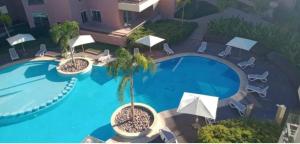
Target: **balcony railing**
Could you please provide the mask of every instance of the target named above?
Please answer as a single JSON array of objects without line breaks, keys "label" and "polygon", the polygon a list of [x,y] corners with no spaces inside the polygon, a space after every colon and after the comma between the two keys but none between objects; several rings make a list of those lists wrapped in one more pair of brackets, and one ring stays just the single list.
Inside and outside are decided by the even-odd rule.
[{"label": "balcony railing", "polygon": [[126,11],[141,12],[148,8],[149,7],[155,5],[160,1],[158,0],[119,0],[119,9],[122,10]]}]

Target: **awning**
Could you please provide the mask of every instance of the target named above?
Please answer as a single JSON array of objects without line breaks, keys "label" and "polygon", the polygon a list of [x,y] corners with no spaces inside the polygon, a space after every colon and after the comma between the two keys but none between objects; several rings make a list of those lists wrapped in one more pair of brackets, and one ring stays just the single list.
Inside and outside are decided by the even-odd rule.
[{"label": "awning", "polygon": [[80,35],[76,37],[68,41],[70,42],[68,43],[70,47],[74,48],[74,47],[86,44],[92,43],[96,42],[95,41],[91,35]]},{"label": "awning", "polygon": [[184,92],[184,93],[180,102],[177,112],[200,116],[207,118],[214,119],[216,118],[216,115],[218,106],[218,102],[219,98],[217,97],[199,94]]},{"label": "awning", "polygon": [[252,48],[257,42],[257,41],[252,40],[239,37],[235,37],[225,45],[241,49],[248,51],[250,51]]},{"label": "awning", "polygon": [[11,46],[12,46],[22,43],[29,41],[32,41],[36,39],[30,34],[17,34],[17,35],[10,37],[6,39],[9,43]]},{"label": "awning", "polygon": [[150,35],[146,36],[137,40],[136,39],[136,43],[143,44],[141,45],[149,46],[150,48],[150,53],[151,51],[151,47],[165,40],[165,39],[158,37]]}]

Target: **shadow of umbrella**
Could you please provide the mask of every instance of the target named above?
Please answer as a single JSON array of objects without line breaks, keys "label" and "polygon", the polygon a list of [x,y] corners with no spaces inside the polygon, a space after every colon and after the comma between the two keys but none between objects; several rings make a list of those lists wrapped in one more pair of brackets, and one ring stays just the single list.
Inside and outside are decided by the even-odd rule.
[{"label": "shadow of umbrella", "polygon": [[93,131],[90,135],[101,140],[106,141],[116,135],[115,134],[115,133],[110,124],[106,124],[108,125],[105,125],[101,127],[100,127]]}]

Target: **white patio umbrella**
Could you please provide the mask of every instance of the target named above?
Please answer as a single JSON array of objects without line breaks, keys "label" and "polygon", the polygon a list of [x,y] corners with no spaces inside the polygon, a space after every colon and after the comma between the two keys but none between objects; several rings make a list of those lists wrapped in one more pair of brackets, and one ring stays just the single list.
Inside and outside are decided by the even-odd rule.
[{"label": "white patio umbrella", "polygon": [[26,42],[35,40],[35,38],[30,34],[17,34],[17,35],[10,37],[6,39],[11,46],[14,46],[18,44],[22,44],[23,51],[25,52],[25,49],[23,43]]},{"label": "white patio umbrella", "polygon": [[252,40],[244,38],[238,37],[234,37],[233,39],[229,41],[226,45],[229,46],[237,48],[248,51],[250,51],[254,46],[257,42],[257,41]]},{"label": "white patio umbrella", "polygon": [[77,46],[81,45],[84,52],[83,44],[84,45],[85,44],[94,43],[95,41],[91,35],[80,35],[70,40],[69,41],[68,43],[71,48],[73,48]]},{"label": "white patio umbrella", "polygon": [[136,43],[142,44],[150,47],[150,54],[151,52],[151,47],[165,40],[165,39],[158,37],[150,35],[146,36],[137,40],[136,39]]},{"label": "white patio umbrella", "polygon": [[[218,102],[219,98],[217,97],[199,94],[184,92],[184,93],[181,100],[177,110],[177,112],[182,113],[188,114],[205,117],[205,118],[216,119],[216,114],[218,106]],[[196,119],[196,124],[198,121],[198,116]]]}]

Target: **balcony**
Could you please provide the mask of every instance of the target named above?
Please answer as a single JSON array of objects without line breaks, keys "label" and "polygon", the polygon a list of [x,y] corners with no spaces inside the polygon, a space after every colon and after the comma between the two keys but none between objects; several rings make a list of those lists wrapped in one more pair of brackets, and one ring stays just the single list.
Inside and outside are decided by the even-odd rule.
[{"label": "balcony", "polygon": [[136,12],[141,12],[150,7],[155,5],[160,1],[158,0],[119,0],[119,5],[118,3],[119,10],[129,11]]}]

